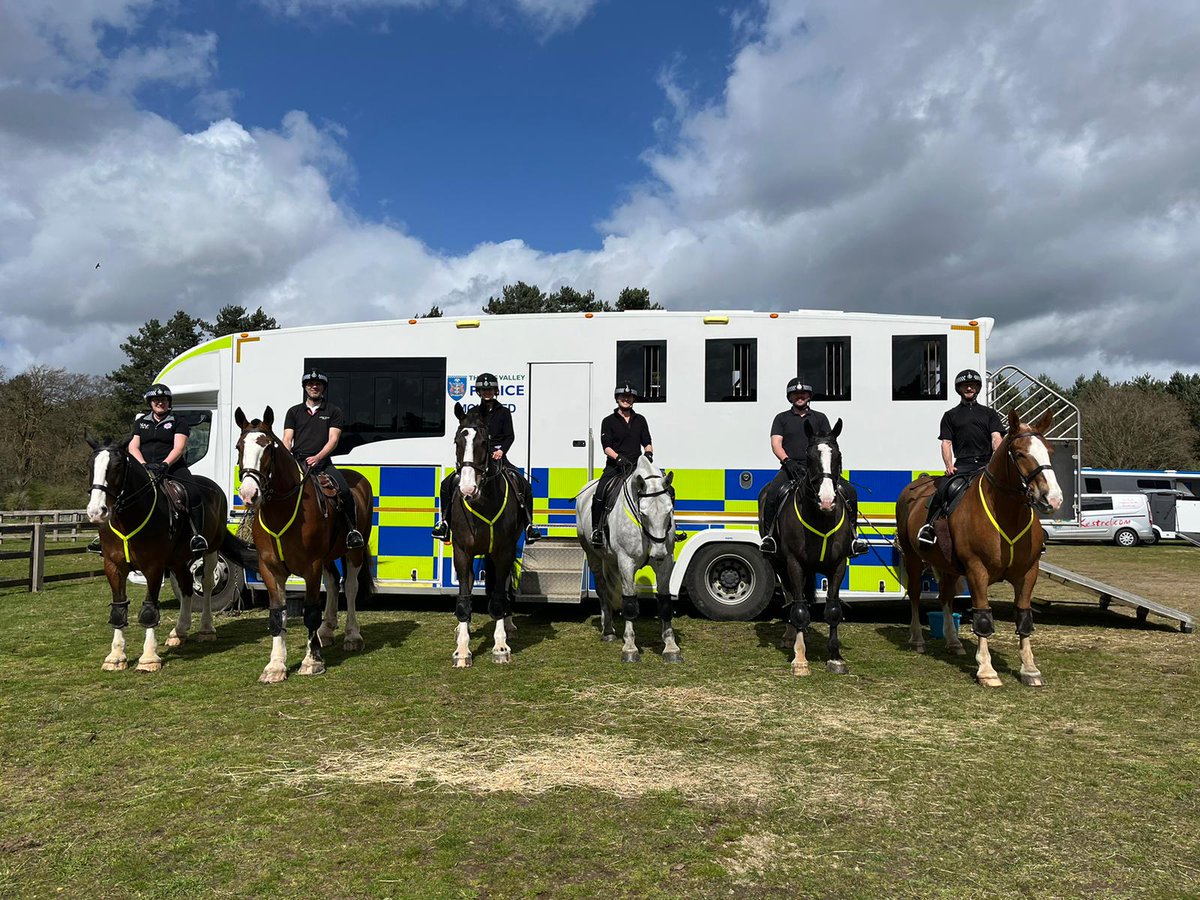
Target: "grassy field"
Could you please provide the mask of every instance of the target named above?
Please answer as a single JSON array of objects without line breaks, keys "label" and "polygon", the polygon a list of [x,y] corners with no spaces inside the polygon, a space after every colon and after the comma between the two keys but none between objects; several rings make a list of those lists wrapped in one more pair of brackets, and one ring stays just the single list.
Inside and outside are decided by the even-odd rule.
[{"label": "grassy field", "polygon": [[[1036,614],[1034,649],[1048,687],[1020,687],[1010,605],[997,602],[998,636],[992,651],[1006,687],[988,692],[973,684],[974,654],[960,658],[907,652],[907,610],[896,605],[853,606],[842,636],[851,676],[825,673],[823,640],[811,642],[812,677],[791,677],[776,622],[719,624],[685,616],[676,623],[686,662],[670,669],[649,653],[639,666],[619,664],[619,646],[599,642],[593,609],[526,607],[518,616],[512,665],[492,665],[482,620],[476,617],[476,667],[454,672],[451,606],[370,609],[361,616],[366,652],[328,650],[328,673],[267,688],[255,682],[270,652],[264,611],[218,620],[218,641],[170,651],[158,675],[100,672],[109,641],[106,586],[95,582],[56,586],[40,596],[8,591],[0,648],[0,895],[26,897],[588,897],[595,896],[730,897],[1161,897],[1200,895],[1200,737],[1196,728],[1200,662],[1196,639],[1155,621],[1141,629],[1129,614],[1057,606]],[[1054,547],[1053,561],[1199,613],[1200,550],[1159,548]],[[1065,598],[1067,590],[1046,581],[1038,595]],[[300,629],[292,629],[290,664],[299,663]],[[656,643],[655,622],[638,627],[645,645]],[[129,628],[130,657],[140,649],[140,629]],[[159,640],[176,620],[167,609]]]}]

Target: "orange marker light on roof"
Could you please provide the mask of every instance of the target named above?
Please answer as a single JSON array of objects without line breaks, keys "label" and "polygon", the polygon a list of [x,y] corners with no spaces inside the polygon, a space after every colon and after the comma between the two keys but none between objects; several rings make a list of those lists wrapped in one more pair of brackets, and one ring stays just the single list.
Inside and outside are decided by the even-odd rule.
[{"label": "orange marker light on roof", "polygon": [[770,313],[769,317],[772,319],[776,319],[780,316],[779,315],[778,313]]},{"label": "orange marker light on roof", "polygon": [[408,319],[408,324],[413,325],[411,324],[416,324],[417,320],[415,319],[410,319],[409,321]]},{"label": "orange marker light on roof", "polygon": [[584,317],[588,319],[593,318],[594,314],[590,312],[586,312],[585,314],[584,312]]}]

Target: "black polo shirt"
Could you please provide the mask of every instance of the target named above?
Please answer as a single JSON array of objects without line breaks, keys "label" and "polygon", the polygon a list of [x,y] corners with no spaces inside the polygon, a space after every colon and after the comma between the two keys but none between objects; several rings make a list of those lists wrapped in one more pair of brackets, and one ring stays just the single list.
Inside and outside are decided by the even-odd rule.
[{"label": "black polo shirt", "polygon": [[500,449],[507,458],[508,452],[515,440],[515,434],[511,412],[506,406],[496,401],[482,401],[479,406],[483,412],[488,432],[489,444],[492,450]]},{"label": "black polo shirt", "polygon": [[306,403],[300,403],[290,408],[286,414],[284,428],[293,430],[293,442],[292,451],[295,455],[305,457],[316,455],[323,449],[328,441],[330,428],[344,429],[344,417],[341,409],[323,400],[320,405],[310,411]]},{"label": "black polo shirt", "polygon": [[807,453],[809,442],[805,429],[805,422],[809,423],[815,433],[829,432],[832,428],[825,414],[810,408],[804,416],[794,412],[794,406],[778,414],[772,422],[771,436],[783,436],[783,448],[788,458],[798,461],[804,465],[807,460]]},{"label": "black polo shirt", "polygon": [[1006,429],[999,415],[992,409],[976,402],[968,403],[964,401],[947,411],[941,419],[939,439],[952,442],[955,459],[976,460],[980,458],[989,458],[993,452],[991,438],[993,432],[1003,435]]},{"label": "black polo shirt", "polygon": [[[611,449],[620,455],[634,460],[640,456],[644,447],[653,445],[647,421],[644,416],[632,411],[628,424],[617,408],[614,412],[603,419],[601,425],[601,443],[604,450]],[[606,466],[613,467],[619,464],[606,455]]]},{"label": "black polo shirt", "polygon": [[[176,418],[170,412],[160,421],[155,420],[153,413],[148,412],[140,415],[135,419],[133,426],[133,434],[139,437],[140,452],[147,463],[163,463],[174,447],[174,437],[180,433],[186,437],[190,435],[190,429],[186,422]],[[182,465],[185,458],[181,457],[175,465]]]}]

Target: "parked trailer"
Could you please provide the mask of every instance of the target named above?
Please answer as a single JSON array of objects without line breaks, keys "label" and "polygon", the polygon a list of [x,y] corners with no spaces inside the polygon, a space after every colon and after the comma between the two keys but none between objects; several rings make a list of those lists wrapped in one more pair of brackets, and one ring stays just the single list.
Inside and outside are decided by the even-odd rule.
[{"label": "parked trailer", "polygon": [[1085,468],[1080,472],[1085,492],[1110,494],[1125,492],[1139,492],[1147,495],[1150,504],[1156,535],[1162,539],[1179,539],[1194,545],[1200,542],[1200,472],[1175,470],[1132,470]]},{"label": "parked trailer", "polygon": [[687,592],[700,611],[717,618],[747,619],[762,611],[773,594],[776,580],[757,548],[757,494],[779,469],[768,445],[771,420],[787,405],[783,386],[799,372],[815,385],[814,407],[845,423],[840,441],[848,477],[857,484],[871,553],[852,561],[842,585],[843,598],[900,597],[894,549],[894,503],[901,489],[923,471],[941,472],[937,438],[940,416],[955,400],[952,377],[964,367],[986,372],[986,348],[993,321],[800,310],[782,313],[653,311],[416,319],[303,327],[231,335],[207,342],[174,359],[158,377],[174,391],[176,411],[194,421],[189,459],[192,472],[212,478],[236,498],[233,410],[239,406],[253,419],[271,405],[280,431],[285,408],[301,400],[300,375],[314,366],[330,375],[329,398],[345,411],[347,423],[334,462],[366,475],[375,490],[375,526],[371,538],[381,591],[427,594],[458,591],[450,549],[429,535],[438,514],[438,484],[453,465],[453,404],[473,405],[473,375],[487,369],[500,377],[499,399],[512,410],[517,438],[510,455],[531,474],[535,520],[549,537],[528,549],[521,561],[519,596],[575,603],[592,592],[575,536],[573,498],[602,465],[598,423],[613,408],[612,389],[618,381],[635,384],[651,427],[658,463],[675,472],[678,524],[690,537],[679,545],[671,593]]}]

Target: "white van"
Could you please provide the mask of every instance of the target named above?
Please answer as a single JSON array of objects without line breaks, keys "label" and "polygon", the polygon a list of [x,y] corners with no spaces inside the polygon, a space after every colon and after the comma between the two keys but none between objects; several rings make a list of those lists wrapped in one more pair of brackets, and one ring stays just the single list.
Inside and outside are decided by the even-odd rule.
[{"label": "white van", "polygon": [[1148,497],[1142,493],[1119,493],[1115,494],[1081,494],[1079,524],[1046,525],[1045,529],[1048,539],[1059,540],[1111,541],[1122,547],[1132,547],[1142,543],[1156,543],[1157,537],[1153,524]]}]

